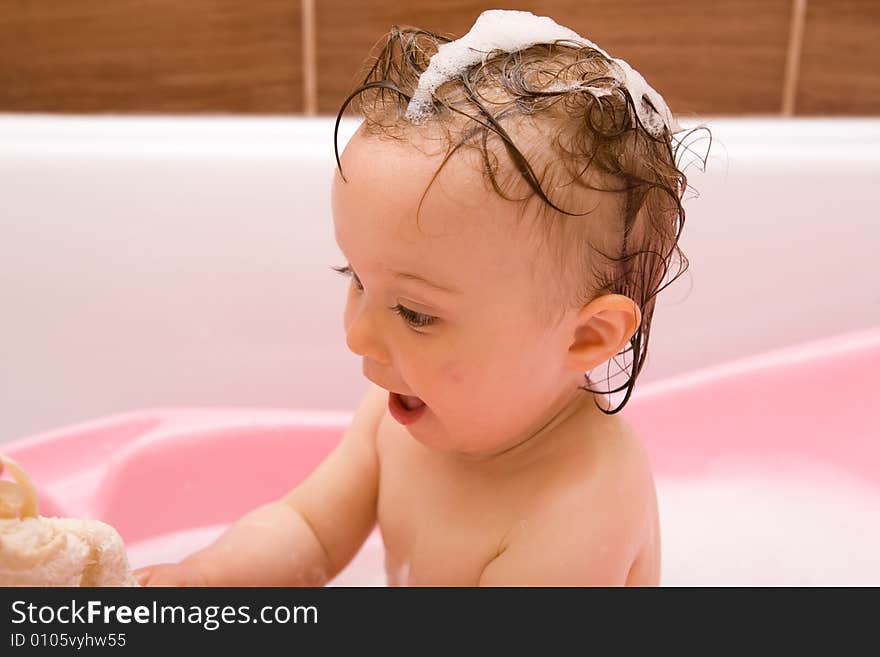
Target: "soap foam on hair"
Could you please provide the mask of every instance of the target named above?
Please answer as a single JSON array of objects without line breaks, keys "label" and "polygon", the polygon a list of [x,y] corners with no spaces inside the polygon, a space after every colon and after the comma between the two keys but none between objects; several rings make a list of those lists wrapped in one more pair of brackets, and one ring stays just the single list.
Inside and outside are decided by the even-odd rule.
[{"label": "soap foam on hair", "polygon": [[[479,62],[484,63],[494,49],[513,53],[539,43],[550,43],[562,39],[573,41],[595,49],[612,61],[611,75],[630,92],[640,120],[654,137],[661,137],[666,126],[672,134],[681,130],[661,95],[648,85],[644,78],[621,59],[613,58],[596,44],[545,16],[537,16],[525,10],[485,10],[478,18],[468,33],[459,39],[440,45],[419,79],[419,84],[410,101],[405,117],[415,124],[423,122],[433,111],[432,94],[439,86],[459,75],[469,67]],[[591,87],[576,82],[569,85],[563,85],[553,90],[588,89],[598,97],[610,93],[607,88]]]}]

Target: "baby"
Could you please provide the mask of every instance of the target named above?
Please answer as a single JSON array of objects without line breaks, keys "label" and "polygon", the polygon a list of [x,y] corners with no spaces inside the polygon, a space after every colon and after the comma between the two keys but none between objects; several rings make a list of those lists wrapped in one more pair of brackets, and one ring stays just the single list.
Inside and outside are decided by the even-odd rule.
[{"label": "baby", "polygon": [[[364,83],[342,106],[359,97],[365,120],[345,148],[331,186],[335,238],[348,263],[336,269],[351,278],[344,315],[347,346],[362,358],[363,375],[372,383],[339,445],[308,478],[282,498],[249,512],[211,545],[176,564],[153,565],[135,573],[144,585],[270,586],[325,585],[349,563],[378,522],[385,547],[389,585],[496,586],[659,585],[661,552],[657,504],[649,460],[640,439],[620,415],[643,364],[655,299],[674,255],[688,264],[676,246],[685,215],[680,202],[687,179],[675,166],[671,134],[679,130],[661,96],[635,71],[570,30],[528,12],[485,11],[466,37],[456,41],[414,28],[393,28]],[[627,384],[606,392],[627,391],[622,404],[613,410],[586,373],[630,351],[633,365]]]}]

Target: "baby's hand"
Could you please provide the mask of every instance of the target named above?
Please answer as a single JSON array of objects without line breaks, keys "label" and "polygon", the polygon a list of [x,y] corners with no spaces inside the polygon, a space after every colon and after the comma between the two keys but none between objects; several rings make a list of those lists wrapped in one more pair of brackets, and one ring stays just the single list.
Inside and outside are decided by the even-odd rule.
[{"label": "baby's hand", "polygon": [[158,587],[208,587],[207,581],[203,573],[192,565],[184,563],[164,563],[141,568],[132,573],[141,586]]}]

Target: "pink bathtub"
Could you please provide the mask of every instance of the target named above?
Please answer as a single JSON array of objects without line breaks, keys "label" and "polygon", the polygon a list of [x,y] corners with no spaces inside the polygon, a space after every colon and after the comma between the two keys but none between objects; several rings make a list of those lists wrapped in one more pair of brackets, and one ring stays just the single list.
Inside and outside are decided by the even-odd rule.
[{"label": "pink bathtub", "polygon": [[[645,385],[622,413],[645,441],[654,465],[663,536],[663,585],[880,585],[880,383],[880,329],[875,328],[775,351]],[[3,445],[3,451],[23,465],[39,488],[42,514],[96,518],[113,524],[125,539],[133,566],[177,559],[209,542],[242,513],[287,491],[305,477],[335,445],[351,418],[351,413],[264,409],[161,408],[136,411],[63,428]],[[334,585],[383,585],[381,536],[376,530]]]}]

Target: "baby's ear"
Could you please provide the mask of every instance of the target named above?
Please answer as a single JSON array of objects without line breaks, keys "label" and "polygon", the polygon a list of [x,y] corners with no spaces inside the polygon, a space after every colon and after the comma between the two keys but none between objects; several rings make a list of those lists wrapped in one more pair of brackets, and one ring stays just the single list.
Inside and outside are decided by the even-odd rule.
[{"label": "baby's ear", "polygon": [[586,372],[614,357],[621,351],[641,324],[641,312],[639,306],[631,298],[618,294],[607,294],[594,299],[578,311],[570,325],[572,330],[571,341],[566,357],[568,366],[577,372]]}]

